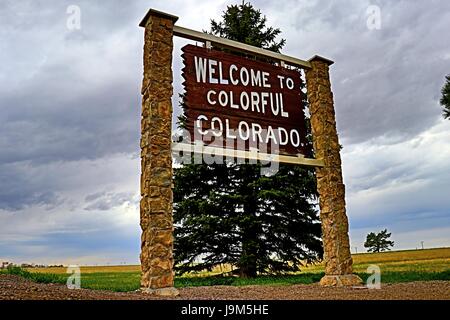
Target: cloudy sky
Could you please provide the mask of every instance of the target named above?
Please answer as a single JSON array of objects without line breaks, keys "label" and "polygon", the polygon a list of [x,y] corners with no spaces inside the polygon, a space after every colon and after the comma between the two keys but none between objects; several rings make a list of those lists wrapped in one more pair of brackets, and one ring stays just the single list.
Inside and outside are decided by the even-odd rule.
[{"label": "cloudy sky", "polygon": [[[217,19],[232,1],[164,1],[140,0],[123,2],[118,0],[99,1],[1,0],[0,8],[0,258],[20,262],[98,264],[138,263],[140,246],[138,199],[139,181],[140,89],[142,70],[143,30],[137,25],[150,7],[180,16],[178,25],[198,30],[208,30],[210,18]],[[318,54],[336,61],[331,70],[338,129],[344,148],[342,152],[352,250],[363,251],[364,236],[369,232],[389,228],[397,249],[415,249],[423,240],[425,247],[450,246],[450,121],[442,119],[439,98],[445,75],[450,73],[450,45],[446,38],[450,29],[450,2],[446,0],[420,1],[354,0],[336,1],[287,0],[282,1],[256,0],[252,2],[267,16],[269,24],[280,28],[287,43],[283,53],[305,59]],[[188,41],[176,38],[174,52],[174,92],[181,91],[181,47]],[[81,12],[80,28],[73,28],[73,8]],[[373,20],[371,4],[380,10],[380,20]]]}]

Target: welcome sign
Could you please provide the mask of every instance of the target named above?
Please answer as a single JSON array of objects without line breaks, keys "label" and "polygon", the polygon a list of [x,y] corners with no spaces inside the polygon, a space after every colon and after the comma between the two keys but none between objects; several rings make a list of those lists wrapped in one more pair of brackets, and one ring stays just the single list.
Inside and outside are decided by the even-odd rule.
[{"label": "welcome sign", "polygon": [[306,136],[302,84],[299,72],[264,62],[257,61],[220,51],[192,45],[187,45],[182,48],[184,64],[183,74],[185,90],[184,108],[187,120],[185,125],[193,138],[213,145],[244,150],[249,150],[252,146],[260,149],[261,145],[272,150],[276,147],[281,154],[305,154]]},{"label": "welcome sign", "polygon": [[[330,80],[329,69],[333,61],[317,55],[305,60],[285,55],[176,25],[177,17],[151,8],[140,24],[145,29],[144,58],[144,75],[142,84],[141,155],[141,180],[140,225],[142,229],[141,254],[141,287],[143,292],[164,296],[173,296],[179,293],[174,287],[173,256],[173,156],[182,152],[181,160],[188,164],[200,157],[200,163],[211,164],[224,159],[261,161],[261,175],[264,163],[300,165],[316,167],[324,256],[325,276],[319,281],[322,286],[359,286],[363,281],[353,273],[348,232],[348,219],[346,214],[345,187],[343,183],[339,141],[337,132],[333,97]],[[205,47],[188,45],[183,48],[185,89],[183,126],[188,129],[175,142],[172,130],[172,111],[173,77],[172,68],[174,36],[203,43]],[[302,83],[299,72],[285,68],[284,64],[304,69],[311,121],[311,133],[315,158],[307,158],[297,154],[305,150],[306,138]],[[279,66],[212,49],[210,47],[223,48],[272,61],[281,62]],[[280,152],[267,152],[258,146],[262,144],[273,144]]]}]

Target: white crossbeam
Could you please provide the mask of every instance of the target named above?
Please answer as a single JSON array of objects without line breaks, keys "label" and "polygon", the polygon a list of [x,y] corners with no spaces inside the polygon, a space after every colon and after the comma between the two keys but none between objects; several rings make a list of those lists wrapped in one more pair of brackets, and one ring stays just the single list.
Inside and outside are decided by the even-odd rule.
[{"label": "white crossbeam", "polygon": [[286,155],[262,153],[255,150],[251,151],[238,150],[208,146],[204,146],[200,144],[176,143],[172,143],[172,152],[177,152],[206,154],[218,156],[254,160],[266,162],[270,161],[283,163],[319,167],[323,167],[324,165],[323,160],[311,158],[306,158],[302,155],[296,156],[290,156]]}]

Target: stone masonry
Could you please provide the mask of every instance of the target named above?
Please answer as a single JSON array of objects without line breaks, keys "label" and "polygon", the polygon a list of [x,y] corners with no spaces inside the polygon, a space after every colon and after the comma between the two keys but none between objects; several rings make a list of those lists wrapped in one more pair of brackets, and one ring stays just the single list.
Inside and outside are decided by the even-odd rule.
[{"label": "stone masonry", "polygon": [[141,184],[140,223],[142,231],[141,242],[141,287],[144,292],[160,295],[177,295],[178,291],[174,288],[173,257],[172,173],[171,138],[172,104],[171,99],[173,90],[172,83],[173,78],[172,73],[173,29],[176,18],[151,9],[140,25],[145,28],[144,61],[144,71],[142,87],[141,148]]},{"label": "stone masonry", "polygon": [[317,56],[310,60],[312,68],[306,71],[307,88],[315,157],[324,161],[324,167],[316,167],[317,184],[320,200],[320,215],[322,226],[322,234],[324,250],[325,275],[321,280],[321,284],[327,286],[358,285],[363,281],[357,276],[352,274],[352,261],[350,250],[348,232],[348,220],[346,215],[345,198],[345,187],[343,183],[340,153],[340,147],[337,134],[333,98],[329,76],[329,66],[333,62]]}]

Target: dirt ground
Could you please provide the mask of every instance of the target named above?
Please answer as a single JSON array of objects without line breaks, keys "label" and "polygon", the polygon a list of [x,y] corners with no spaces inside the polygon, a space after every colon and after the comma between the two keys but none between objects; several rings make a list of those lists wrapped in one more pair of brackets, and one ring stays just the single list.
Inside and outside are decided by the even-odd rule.
[{"label": "dirt ground", "polygon": [[[174,299],[195,300],[193,299],[218,300],[232,299],[239,300],[253,299],[276,300],[369,300],[423,300],[450,300],[450,281],[428,281],[426,282],[418,282],[391,284],[382,285],[382,289],[350,288],[327,288],[321,287],[317,284],[309,285],[269,286],[245,286],[241,287],[225,286],[196,287],[180,289],[180,295]],[[159,298],[136,292],[121,293],[83,289],[77,290],[69,290],[66,286],[58,284],[39,284],[13,275],[0,275],[0,300],[16,300],[20,299],[31,300],[130,300],[157,299]]]}]

